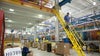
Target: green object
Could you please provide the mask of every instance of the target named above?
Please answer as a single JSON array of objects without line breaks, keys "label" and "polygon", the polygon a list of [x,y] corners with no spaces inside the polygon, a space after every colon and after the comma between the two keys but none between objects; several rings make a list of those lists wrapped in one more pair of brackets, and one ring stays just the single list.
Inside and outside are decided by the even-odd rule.
[{"label": "green object", "polygon": [[22,56],[27,56],[27,54],[26,53],[22,53]]},{"label": "green object", "polygon": [[14,37],[15,36],[11,35],[12,39],[12,46],[14,46]]}]

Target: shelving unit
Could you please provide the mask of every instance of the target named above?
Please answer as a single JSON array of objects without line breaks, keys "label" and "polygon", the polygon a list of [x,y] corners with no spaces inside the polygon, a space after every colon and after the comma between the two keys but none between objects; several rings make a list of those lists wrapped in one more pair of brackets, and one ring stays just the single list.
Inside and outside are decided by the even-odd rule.
[{"label": "shelving unit", "polygon": [[[100,12],[98,15],[92,16],[86,18],[86,17],[82,19],[81,18],[77,20],[79,22],[75,22],[73,23],[72,21],[73,24],[74,25],[69,27],[74,27],[78,33],[80,33],[82,36],[82,38],[87,45],[91,44],[92,43],[99,47],[98,51],[99,49],[100,51],[100,34],[96,34],[99,33],[100,33]],[[83,21],[83,22],[82,23],[82,21]],[[75,23],[76,23],[76,24],[75,25]],[[93,48],[93,50],[94,50],[94,49]]]}]

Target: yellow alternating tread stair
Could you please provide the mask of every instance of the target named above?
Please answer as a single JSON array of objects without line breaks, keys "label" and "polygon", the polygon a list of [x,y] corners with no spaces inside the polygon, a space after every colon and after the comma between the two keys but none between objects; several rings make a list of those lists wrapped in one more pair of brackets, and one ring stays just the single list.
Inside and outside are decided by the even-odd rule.
[{"label": "yellow alternating tread stair", "polygon": [[68,37],[71,41],[73,45],[73,47],[76,51],[78,54],[78,56],[86,56],[83,50],[82,49],[80,42],[78,42],[78,39],[76,38],[80,36],[74,31],[76,30],[73,31],[66,28],[65,27],[66,24],[60,14],[59,11],[58,11],[55,9],[53,9],[53,13],[57,16],[57,18],[61,24],[65,31]]}]

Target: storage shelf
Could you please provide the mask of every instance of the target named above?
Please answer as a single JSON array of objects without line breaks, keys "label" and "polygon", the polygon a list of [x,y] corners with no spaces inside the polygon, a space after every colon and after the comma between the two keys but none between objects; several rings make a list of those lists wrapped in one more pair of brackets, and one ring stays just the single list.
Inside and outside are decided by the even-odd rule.
[{"label": "storage shelf", "polygon": [[100,23],[100,20],[96,20],[94,21],[86,22],[74,25],[72,26],[76,26],[86,24],[97,22],[99,21]]},{"label": "storage shelf", "polygon": [[100,30],[100,28],[96,28],[92,29],[89,29],[77,31],[78,32],[84,32],[89,31]]},{"label": "storage shelf", "polygon": [[89,43],[93,42],[91,43],[95,42],[98,42],[99,44],[100,41],[95,41],[91,40],[93,41],[83,41],[86,42],[91,42]]}]

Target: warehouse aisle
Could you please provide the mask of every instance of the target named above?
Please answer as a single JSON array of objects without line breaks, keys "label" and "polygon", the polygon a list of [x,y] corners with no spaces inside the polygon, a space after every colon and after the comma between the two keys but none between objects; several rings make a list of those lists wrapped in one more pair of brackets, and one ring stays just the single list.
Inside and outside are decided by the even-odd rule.
[{"label": "warehouse aisle", "polygon": [[[57,55],[53,53],[44,51],[39,50],[36,48],[31,48],[31,49],[33,52],[33,56],[60,56],[62,55]],[[100,56],[100,53],[89,53],[87,54],[85,55],[87,56]],[[74,50],[71,50],[71,56],[77,56],[77,55]]]},{"label": "warehouse aisle", "polygon": [[33,56],[59,56],[61,55],[57,55],[53,53],[44,51],[38,50],[37,48],[33,48]]}]

